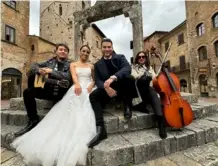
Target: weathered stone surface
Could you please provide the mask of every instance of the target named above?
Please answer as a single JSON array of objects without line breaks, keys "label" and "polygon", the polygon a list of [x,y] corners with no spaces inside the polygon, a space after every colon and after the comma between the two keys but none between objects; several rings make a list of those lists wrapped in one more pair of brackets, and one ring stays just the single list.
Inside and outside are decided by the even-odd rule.
[{"label": "weathered stone surface", "polygon": [[147,114],[136,111],[134,111],[133,114],[134,115],[137,117],[137,127],[138,129],[151,128],[155,126],[154,115],[155,114]]},{"label": "weathered stone surface", "polygon": [[7,161],[8,160],[9,160],[17,155],[17,154],[11,151],[3,151],[5,152],[1,153],[1,163],[3,163]]},{"label": "weathered stone surface", "polygon": [[197,148],[191,148],[185,151],[183,154],[188,157],[198,162],[203,165],[207,166],[211,165],[215,165],[218,164],[218,147],[215,146],[211,144],[207,144],[209,145],[204,145]]},{"label": "weathered stone surface", "polygon": [[195,161],[184,155],[183,154],[182,152],[179,152],[172,154],[168,156],[165,156],[176,164],[180,166],[201,166],[201,164],[200,164]]},{"label": "weathered stone surface", "polygon": [[[22,97],[20,98],[11,98],[10,100],[9,107],[10,105],[10,110],[25,110],[24,101],[23,103],[23,99]],[[36,99],[37,109],[40,110],[45,109],[49,109],[53,106],[53,102],[51,101]]]},{"label": "weathered stone surface", "polygon": [[[140,163],[145,162],[148,160],[163,156],[164,154],[164,149],[161,139],[158,135],[158,131],[156,130],[147,130],[145,131],[137,131],[135,132],[122,134],[123,139],[124,138],[134,146],[134,159],[136,164]],[[168,148],[170,148],[169,146]]]},{"label": "weathered stone surface", "polygon": [[16,156],[6,162],[5,162],[0,166],[26,166],[26,165],[23,161],[21,156],[19,155]]},{"label": "weathered stone surface", "polygon": [[131,144],[119,135],[112,135],[114,136],[109,136],[106,140],[102,141],[99,145],[95,146],[93,150],[91,151],[92,153],[92,165],[95,166],[100,166],[98,165],[105,166],[116,166],[131,163],[133,162],[133,148]]},{"label": "weathered stone surface", "polygon": [[210,121],[218,122],[218,113],[216,114],[215,114],[212,116],[204,118]]},{"label": "weathered stone surface", "polygon": [[181,92],[181,96],[190,103],[197,103],[198,101],[198,96],[194,94],[190,93]]},{"label": "weathered stone surface", "polygon": [[119,128],[119,119],[117,117],[110,114],[106,112],[104,114],[104,118],[106,129],[108,133],[114,133],[118,132]]},{"label": "weathered stone surface", "polygon": [[203,119],[202,120],[198,120],[194,121],[191,125],[190,123],[190,126],[194,126],[192,127],[203,129],[205,132],[205,139],[206,143],[211,142],[217,139],[218,137],[218,133],[217,135],[218,131],[217,129],[218,127],[218,123],[216,122],[210,121]]},{"label": "weathered stone surface", "polygon": [[75,22],[78,22],[82,20],[86,20],[89,22],[93,22],[108,18],[116,16],[123,14],[123,8],[138,4],[138,1],[105,1],[105,3],[98,3],[92,7],[90,8],[88,8],[82,11],[75,12],[74,15]]},{"label": "weathered stone surface", "polygon": [[177,151],[181,151],[187,149],[188,147],[188,137],[187,133],[186,133],[183,131],[173,131],[169,132],[171,134],[175,137],[176,141],[176,145],[177,147],[176,146]]},{"label": "weathered stone surface", "polygon": [[177,166],[175,163],[164,157],[162,158],[160,158],[155,160],[149,161],[145,164],[143,165],[138,165],[141,166]]},{"label": "weathered stone surface", "polygon": [[197,138],[196,142],[198,146],[200,145],[204,145],[205,143],[205,131],[203,129],[197,128],[192,125],[188,125],[190,126],[186,126],[185,128],[194,132],[195,132],[196,136],[196,140]]}]

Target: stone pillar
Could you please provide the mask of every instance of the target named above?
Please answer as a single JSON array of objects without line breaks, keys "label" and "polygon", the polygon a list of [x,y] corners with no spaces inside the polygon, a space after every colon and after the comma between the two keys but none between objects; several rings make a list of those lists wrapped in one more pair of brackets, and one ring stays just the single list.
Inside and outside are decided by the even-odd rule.
[{"label": "stone pillar", "polygon": [[79,49],[82,44],[80,29],[80,24],[79,22],[75,22],[74,25],[74,43],[73,41],[74,45],[74,51],[73,60],[76,61],[78,60],[79,54]]},{"label": "stone pillar", "polygon": [[128,13],[130,20],[132,24],[133,40],[133,55],[135,59],[136,54],[140,51],[144,50],[143,35],[143,28],[142,11],[142,6],[141,1],[139,1],[139,5],[134,5],[130,10]]}]

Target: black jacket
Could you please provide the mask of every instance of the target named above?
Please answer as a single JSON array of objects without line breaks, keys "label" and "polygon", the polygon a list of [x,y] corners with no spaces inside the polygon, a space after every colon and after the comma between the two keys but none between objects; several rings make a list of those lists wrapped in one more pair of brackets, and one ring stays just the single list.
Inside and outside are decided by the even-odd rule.
[{"label": "black jacket", "polygon": [[[112,57],[111,61],[113,66],[117,69],[117,71],[114,75],[116,76],[118,80],[123,78],[131,74],[131,67],[124,55],[118,54],[113,54]],[[104,89],[104,83],[110,76],[106,65],[104,59],[104,57],[103,57],[98,61],[96,62],[94,66],[95,76],[95,82],[98,88]]]},{"label": "black jacket", "polygon": [[[53,70],[52,73],[50,73],[49,77],[59,80],[64,79],[64,80],[68,80],[71,84],[72,80],[72,77],[70,71],[70,64],[71,62],[67,60],[63,62],[63,69],[61,71],[57,71]],[[27,74],[28,76],[37,74],[39,70],[39,68],[47,67],[53,69],[54,69],[57,62],[57,60],[55,56],[54,58],[52,58],[44,62],[38,63],[33,64]]]}]

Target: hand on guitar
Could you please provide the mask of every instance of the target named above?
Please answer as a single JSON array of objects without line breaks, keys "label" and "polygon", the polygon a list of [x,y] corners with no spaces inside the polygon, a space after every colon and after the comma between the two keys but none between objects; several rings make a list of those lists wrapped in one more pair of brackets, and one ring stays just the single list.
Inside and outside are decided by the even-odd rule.
[{"label": "hand on guitar", "polygon": [[52,72],[52,69],[48,68],[44,67],[46,68],[40,68],[39,71],[40,74],[44,75],[48,74]]}]

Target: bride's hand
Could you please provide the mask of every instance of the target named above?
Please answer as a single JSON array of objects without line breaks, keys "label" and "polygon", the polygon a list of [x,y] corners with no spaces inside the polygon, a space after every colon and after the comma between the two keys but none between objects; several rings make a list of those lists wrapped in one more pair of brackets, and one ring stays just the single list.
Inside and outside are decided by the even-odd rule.
[{"label": "bride's hand", "polygon": [[76,86],[75,84],[75,89],[74,90],[76,95],[79,96],[81,94],[82,90],[81,86],[78,84]]},{"label": "bride's hand", "polygon": [[91,93],[93,86],[91,85],[89,85],[87,89],[88,93]]}]

